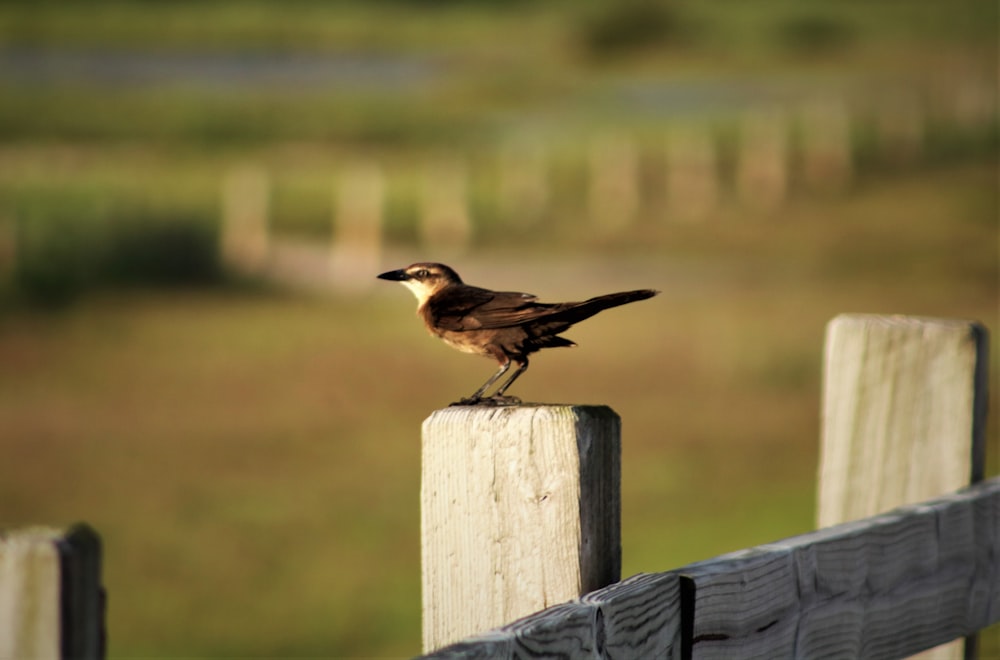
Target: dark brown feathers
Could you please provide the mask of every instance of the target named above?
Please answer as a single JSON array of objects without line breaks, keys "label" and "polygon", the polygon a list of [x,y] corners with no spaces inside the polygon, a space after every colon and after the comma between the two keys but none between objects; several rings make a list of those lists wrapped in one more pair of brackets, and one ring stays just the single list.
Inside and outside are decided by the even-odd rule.
[{"label": "dark brown feathers", "polygon": [[520,367],[497,391],[491,399],[511,399],[503,396],[504,391],[528,367],[528,356],[543,348],[574,346],[574,342],[559,335],[573,325],[606,309],[654,297],[658,291],[646,289],[606,294],[580,302],[542,303],[534,295],[516,292],[499,292],[464,284],[456,272],[443,264],[417,263],[406,268],[381,274],[379,278],[400,282],[412,291],[418,300],[418,312],[430,332],[458,350],[494,358],[500,366],[499,371],[466,402],[478,402],[489,387],[506,372],[513,360]]}]

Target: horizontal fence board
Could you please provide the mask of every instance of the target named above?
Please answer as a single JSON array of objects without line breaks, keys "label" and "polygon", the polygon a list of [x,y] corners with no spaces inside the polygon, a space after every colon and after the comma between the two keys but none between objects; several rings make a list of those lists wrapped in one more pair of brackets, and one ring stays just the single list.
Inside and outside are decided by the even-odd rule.
[{"label": "horizontal fence board", "polygon": [[550,608],[489,632],[446,647],[424,657],[429,658],[486,658],[595,657],[625,660],[641,656],[671,659],[680,658],[681,608],[678,576],[673,573],[639,574],[573,601]]},{"label": "horizontal fence board", "polygon": [[660,658],[680,658],[675,650],[680,648],[681,634],[681,602],[680,583],[674,573],[639,574],[601,590],[584,596],[581,601],[600,607],[601,617],[596,626],[595,636],[604,641],[597,646],[605,651],[602,657],[625,660],[636,657],[640,654]]},{"label": "horizontal fence board", "polygon": [[[695,583],[693,658],[723,658],[739,647],[741,657],[805,657],[841,653],[870,658],[902,657],[972,633],[997,620],[998,524],[1000,517],[1000,478],[921,504],[904,506],[885,514],[824,529],[694,565],[679,572]],[[791,646],[784,632],[795,632]]]},{"label": "horizontal fence board", "polygon": [[693,658],[760,658],[793,657],[799,605],[797,580],[793,553],[754,548],[690,566],[681,570],[682,578],[694,595],[693,609],[687,613],[690,620]]},{"label": "horizontal fence board", "polygon": [[639,575],[438,651],[428,658],[634,657],[695,658],[796,658],[837,657],[900,658],[970,634],[1000,620],[1000,480],[1000,476],[960,491],[870,518],[845,523],[701,562],[671,572]]},{"label": "horizontal fence board", "polygon": [[578,601],[573,601],[552,607],[514,622],[498,629],[443,648],[424,657],[429,658],[527,658],[560,656],[565,657],[594,657],[597,640],[594,634],[594,620],[597,608]]}]

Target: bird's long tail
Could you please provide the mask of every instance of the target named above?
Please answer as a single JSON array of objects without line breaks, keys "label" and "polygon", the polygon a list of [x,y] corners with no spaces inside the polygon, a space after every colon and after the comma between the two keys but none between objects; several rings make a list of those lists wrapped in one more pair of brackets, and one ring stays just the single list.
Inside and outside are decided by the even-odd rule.
[{"label": "bird's long tail", "polygon": [[584,320],[604,310],[626,304],[651,298],[660,292],[656,290],[643,289],[630,291],[607,294],[595,297],[579,303],[569,303],[547,318],[554,320],[561,320],[574,323]]}]

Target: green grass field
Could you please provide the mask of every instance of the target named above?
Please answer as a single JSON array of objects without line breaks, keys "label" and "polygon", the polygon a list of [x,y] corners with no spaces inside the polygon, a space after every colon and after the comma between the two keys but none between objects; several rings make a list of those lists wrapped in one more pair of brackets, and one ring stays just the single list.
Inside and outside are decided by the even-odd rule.
[{"label": "green grass field", "polygon": [[[194,656],[405,656],[419,651],[418,481],[420,421],[431,411],[472,390],[492,369],[488,362],[455,353],[425,335],[412,314],[412,298],[398,287],[380,283],[368,296],[344,298],[199,290],[94,294],[64,311],[7,313],[0,322],[0,449],[0,516],[6,526],[88,520],[105,538],[111,657]],[[795,203],[779,221],[748,225],[736,216],[719,221],[708,241],[695,227],[682,228],[662,247],[623,256],[573,251],[553,260],[540,253],[482,252],[453,264],[473,283],[530,290],[553,300],[630,286],[662,288],[659,298],[593,319],[570,333],[580,347],[541,354],[515,390],[526,400],[610,404],[623,418],[623,574],[663,570],[720,553],[806,531],[812,527],[823,324],[839,312],[885,312],[980,319],[997,332],[996,165],[983,163],[898,177],[838,201]],[[998,472],[996,419],[990,423],[990,472]],[[992,352],[992,410],[997,410],[997,351]]]},{"label": "green grass field", "polygon": [[[514,126],[562,128],[601,121],[656,124],[659,119],[623,101],[622,88],[664,79],[698,84],[726,78],[754,89],[769,83],[801,85],[820,95],[834,93],[857,78],[870,79],[879,92],[914,81],[953,80],[972,73],[995,79],[997,6],[986,0],[851,3],[823,6],[786,0],[705,3],[678,1],[508,3],[311,1],[227,0],[154,2],[107,0],[85,4],[53,0],[34,3],[0,3],[0,54],[13,53],[0,80],[0,137],[12,144],[69,140],[88,142],[149,142],[168,148],[183,143],[238,149],[270,140],[303,141],[396,148],[479,144]],[[270,62],[297,55],[332,58],[342,74],[316,81],[274,80],[241,83],[238,70],[228,77],[210,73],[222,57]],[[107,61],[93,69],[60,62],[59,54],[136,58],[137,53],[186,70],[186,74],[130,83]],[[392,64],[417,64],[410,77],[392,85]],[[370,78],[348,75],[357,61],[379,64]],[[49,57],[39,72],[22,65],[38,53]]]}]

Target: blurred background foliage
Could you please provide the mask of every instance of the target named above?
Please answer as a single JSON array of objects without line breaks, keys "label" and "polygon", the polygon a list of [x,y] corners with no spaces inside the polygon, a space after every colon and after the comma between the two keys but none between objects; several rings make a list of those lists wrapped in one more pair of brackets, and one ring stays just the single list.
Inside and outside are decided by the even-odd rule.
[{"label": "blurred background foliage", "polygon": [[[416,259],[446,259],[472,283],[569,299],[618,288],[657,287],[664,295],[618,315],[629,330],[597,318],[570,334],[582,347],[539,357],[516,392],[526,399],[607,403],[624,417],[623,574],[659,570],[812,528],[823,326],[838,312],[904,313],[981,319],[996,333],[998,288],[997,179],[997,6],[993,0],[803,2],[799,0],[655,1],[233,0],[0,2],[0,453],[0,525],[90,521],[105,537],[111,656],[406,656],[419,651],[418,469],[420,420],[485,379],[490,365],[454,354],[423,336],[405,292],[355,284]],[[385,182],[382,241],[375,257],[340,290],[326,273],[338,176],[358,163],[377,163]],[[225,182],[248,167],[264,176],[270,237],[296,278],[234,272],[223,262]],[[471,230],[464,240],[438,242],[426,233],[422,198],[457,169]],[[686,139],[696,162],[708,141],[710,191],[690,202],[707,208],[688,217],[668,179],[678,166],[670,146]],[[498,172],[528,170],[541,161],[546,169],[546,197],[532,213],[510,206]],[[595,171],[620,160],[634,187],[616,191],[595,203]],[[848,154],[835,170],[811,172],[816,145]],[[754,160],[785,166],[776,183],[745,167]],[[998,471],[996,421],[989,422],[989,471]],[[983,636],[985,652],[1000,648],[993,629]],[[998,409],[994,350],[991,409]]]}]

